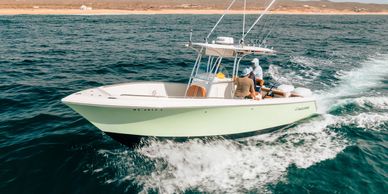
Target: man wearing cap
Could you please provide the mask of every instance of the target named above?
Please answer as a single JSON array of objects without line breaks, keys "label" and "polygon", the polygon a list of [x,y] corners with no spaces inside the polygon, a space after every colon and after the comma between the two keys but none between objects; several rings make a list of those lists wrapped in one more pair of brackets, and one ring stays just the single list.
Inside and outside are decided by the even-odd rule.
[{"label": "man wearing cap", "polygon": [[239,98],[252,99],[256,99],[254,87],[253,80],[248,77],[248,76],[251,72],[250,68],[245,68],[242,72],[240,76],[242,77],[238,78],[235,78],[234,82],[237,87],[235,91],[235,97]]},{"label": "man wearing cap", "polygon": [[260,65],[259,64],[259,60],[258,58],[254,58],[251,62],[252,62],[252,72],[251,79],[254,76],[256,82],[255,85],[255,87],[257,82],[259,86],[261,87],[259,88],[263,87],[264,83],[263,76],[263,71]]}]

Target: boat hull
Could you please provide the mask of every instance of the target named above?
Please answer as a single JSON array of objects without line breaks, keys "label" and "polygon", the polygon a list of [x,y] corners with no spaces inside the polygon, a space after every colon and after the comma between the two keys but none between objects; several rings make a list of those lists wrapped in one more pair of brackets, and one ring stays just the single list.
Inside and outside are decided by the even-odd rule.
[{"label": "boat hull", "polygon": [[109,134],[117,134],[137,136],[172,137],[188,137],[221,136],[249,133],[286,125],[311,116],[316,113],[316,106],[315,101],[302,101],[300,102],[273,104],[245,105],[239,106],[213,107],[170,108],[141,108],[119,107],[109,107],[68,103],[69,106],[84,117],[99,129]]}]

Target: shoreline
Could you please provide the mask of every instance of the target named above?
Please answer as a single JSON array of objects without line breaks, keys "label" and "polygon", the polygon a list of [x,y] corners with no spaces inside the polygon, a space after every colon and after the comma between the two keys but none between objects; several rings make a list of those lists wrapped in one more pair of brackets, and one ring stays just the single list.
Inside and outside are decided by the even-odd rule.
[{"label": "shoreline", "polygon": [[[225,10],[208,9],[210,10],[202,9],[171,9],[149,10],[129,10],[107,9],[82,10],[78,9],[48,9],[44,8],[32,9],[34,8],[26,9],[0,9],[0,15],[154,15],[183,14],[193,15],[200,14],[198,15],[211,14],[223,14]],[[326,10],[310,11],[291,10],[287,11],[271,11],[267,14],[292,15],[388,15],[388,11],[384,12],[360,12],[346,11]],[[243,14],[243,10],[230,10],[227,14]],[[257,10],[246,10],[246,14],[258,14],[263,11]]]}]

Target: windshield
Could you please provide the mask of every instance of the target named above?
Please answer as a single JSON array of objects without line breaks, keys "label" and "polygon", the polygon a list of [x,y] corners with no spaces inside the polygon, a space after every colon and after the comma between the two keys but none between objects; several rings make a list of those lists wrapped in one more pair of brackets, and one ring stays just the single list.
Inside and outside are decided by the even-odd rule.
[{"label": "windshield", "polygon": [[222,57],[207,56],[203,56],[203,57],[200,63],[198,70],[195,75],[196,78],[199,78],[203,80],[211,80],[215,78],[216,77],[220,79],[230,78],[231,76],[232,75],[228,72],[232,72],[231,68],[233,68],[233,61],[225,59],[220,58]]}]

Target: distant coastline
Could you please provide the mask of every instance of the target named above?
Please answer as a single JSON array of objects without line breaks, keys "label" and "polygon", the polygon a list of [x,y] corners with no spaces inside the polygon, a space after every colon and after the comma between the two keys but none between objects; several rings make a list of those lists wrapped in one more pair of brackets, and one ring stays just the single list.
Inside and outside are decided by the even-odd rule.
[{"label": "distant coastline", "polygon": [[[116,15],[147,14],[222,14],[230,2],[223,0],[214,0],[210,1],[196,0],[173,0],[169,1],[151,0],[93,0],[86,0],[80,1],[70,0],[66,1],[60,0],[20,0],[16,1],[4,0],[0,0],[0,15],[38,14],[47,15]],[[351,2],[333,2],[326,0],[317,1],[315,0],[305,0],[301,1],[289,0],[282,0],[277,2],[270,8],[272,14],[299,14],[322,15],[388,15],[388,4],[357,3]],[[257,14],[268,6],[268,0],[246,0],[247,14]],[[243,1],[236,1],[231,8],[229,13],[234,14],[243,14]]]},{"label": "distant coastline", "polygon": [[[10,8],[4,9],[0,9],[0,15],[137,15],[168,14],[220,14],[224,13],[224,10],[214,9],[166,9],[144,10],[131,10],[109,9],[95,9],[91,10],[71,9],[65,9],[31,8],[26,8],[18,9]],[[388,11],[380,12],[358,12],[350,11],[328,10],[303,11],[299,10],[293,10],[281,11],[275,10],[277,11],[270,11],[269,14],[279,14],[302,15],[388,15]],[[260,13],[260,10],[247,10],[245,14],[256,14]],[[231,10],[227,13],[232,14],[241,14],[244,12],[241,10]]]}]

